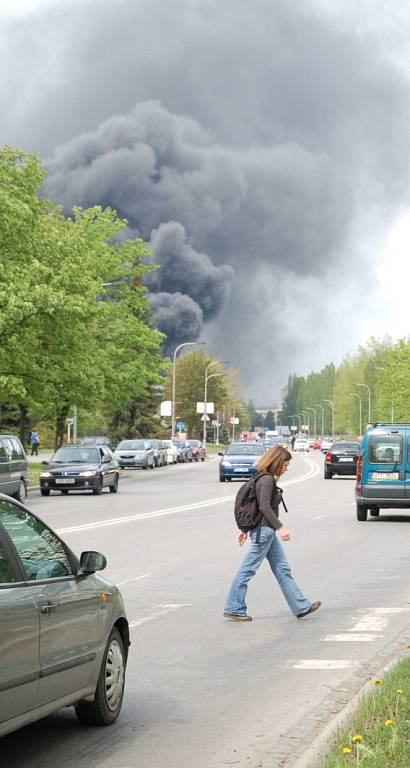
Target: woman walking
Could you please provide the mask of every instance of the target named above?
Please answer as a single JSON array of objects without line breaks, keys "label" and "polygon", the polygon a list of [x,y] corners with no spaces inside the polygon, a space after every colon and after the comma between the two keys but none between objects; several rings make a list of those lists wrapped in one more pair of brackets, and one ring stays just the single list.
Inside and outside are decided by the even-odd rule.
[{"label": "woman walking", "polygon": [[[256,464],[258,471],[267,473],[258,478],[255,484],[258,507],[263,516],[260,525],[250,531],[250,540],[247,551],[236,575],[229,591],[224,611],[224,617],[236,621],[251,621],[252,617],[247,614],[247,606],[245,601],[248,583],[255,574],[262,562],[266,558],[287,602],[293,614],[298,618],[302,618],[317,610],[322,605],[320,601],[312,602],[304,596],[292,576],[287,560],[280,542],[290,540],[290,534],[280,521],[278,515],[278,509],[281,499],[281,493],[276,486],[276,479],[282,476],[287,470],[292,457],[290,452],[282,446],[276,446],[264,454]],[[243,546],[249,534],[241,532],[238,536],[238,545]]]}]

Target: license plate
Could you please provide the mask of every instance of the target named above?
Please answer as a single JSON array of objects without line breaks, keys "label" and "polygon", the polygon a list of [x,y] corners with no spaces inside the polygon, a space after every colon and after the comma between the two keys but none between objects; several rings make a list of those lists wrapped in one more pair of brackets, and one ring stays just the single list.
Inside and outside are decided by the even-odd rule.
[{"label": "license plate", "polygon": [[373,472],[371,476],[372,481],[373,480],[398,480],[399,478],[399,472]]},{"label": "license plate", "polygon": [[56,484],[66,485],[75,483],[75,479],[73,478],[64,478],[60,479],[57,479],[55,480]]},{"label": "license plate", "polygon": [[339,457],[339,462],[353,462],[354,459],[351,457]]},{"label": "license plate", "polygon": [[248,470],[248,468],[246,467],[236,467],[235,469],[234,467],[234,472],[247,472]]}]

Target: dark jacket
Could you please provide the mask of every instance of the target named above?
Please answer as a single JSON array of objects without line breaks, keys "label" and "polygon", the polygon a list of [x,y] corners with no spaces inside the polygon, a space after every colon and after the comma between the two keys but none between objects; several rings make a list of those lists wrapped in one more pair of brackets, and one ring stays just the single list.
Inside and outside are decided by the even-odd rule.
[{"label": "dark jacket", "polygon": [[256,493],[259,510],[264,514],[260,525],[270,527],[276,530],[282,527],[282,523],[280,522],[278,509],[281,499],[281,492],[278,490],[276,482],[272,475],[264,475],[256,481]]}]

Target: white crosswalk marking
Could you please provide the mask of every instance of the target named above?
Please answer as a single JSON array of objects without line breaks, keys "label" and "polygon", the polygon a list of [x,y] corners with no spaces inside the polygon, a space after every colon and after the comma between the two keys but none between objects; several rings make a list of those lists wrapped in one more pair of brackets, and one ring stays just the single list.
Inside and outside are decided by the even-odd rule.
[{"label": "white crosswalk marking", "polygon": [[357,634],[359,633],[351,634],[346,633],[344,634],[330,634],[325,636],[321,638],[322,641],[329,642],[371,642],[381,637],[381,635],[369,634]]}]

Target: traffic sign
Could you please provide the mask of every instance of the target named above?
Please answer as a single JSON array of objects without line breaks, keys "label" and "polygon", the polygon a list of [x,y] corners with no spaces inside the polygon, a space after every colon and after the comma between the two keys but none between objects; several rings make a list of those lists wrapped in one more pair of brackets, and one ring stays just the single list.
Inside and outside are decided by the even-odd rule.
[{"label": "traffic sign", "polygon": [[237,424],[239,424],[239,418],[237,417],[233,417],[230,419],[230,423],[234,425]]},{"label": "traffic sign", "polygon": [[184,431],[185,427],[185,423],[181,422],[178,422],[176,425],[177,430],[182,431]]},{"label": "traffic sign", "polygon": [[201,416],[201,421],[209,421],[210,419],[210,418],[207,414],[203,414],[202,418]]}]

